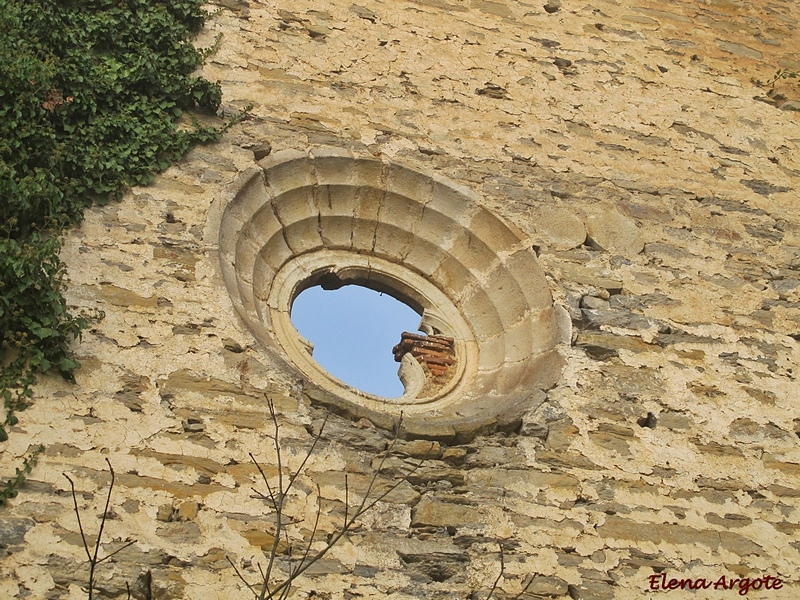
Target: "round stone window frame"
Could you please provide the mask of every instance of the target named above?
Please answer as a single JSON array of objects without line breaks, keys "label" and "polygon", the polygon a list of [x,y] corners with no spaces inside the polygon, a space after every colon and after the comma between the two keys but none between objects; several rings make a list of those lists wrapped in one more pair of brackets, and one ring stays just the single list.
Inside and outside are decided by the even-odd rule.
[{"label": "round stone window frame", "polygon": [[[207,246],[211,262],[217,265],[237,314],[265,351],[309,382],[303,387],[310,400],[356,418],[366,417],[380,427],[394,428],[402,415],[403,435],[432,439],[468,439],[480,432],[513,426],[524,412],[544,402],[546,390],[556,383],[564,366],[560,346],[569,341],[569,320],[564,311],[554,306],[548,285],[532,250],[533,242],[524,232],[487,211],[473,191],[435,173],[427,173],[393,162],[332,147],[313,147],[306,151],[290,150],[277,151],[240,175],[227,196],[218,200],[210,210],[206,239],[218,238],[218,243]],[[455,339],[456,364],[453,375],[443,387],[424,386],[410,364],[402,377],[407,392],[399,399],[380,398],[351,387],[328,374],[312,359],[310,344],[299,335],[290,320],[292,302],[303,290],[318,284],[333,286],[356,284],[389,294],[420,312],[423,332],[446,335]]]}]

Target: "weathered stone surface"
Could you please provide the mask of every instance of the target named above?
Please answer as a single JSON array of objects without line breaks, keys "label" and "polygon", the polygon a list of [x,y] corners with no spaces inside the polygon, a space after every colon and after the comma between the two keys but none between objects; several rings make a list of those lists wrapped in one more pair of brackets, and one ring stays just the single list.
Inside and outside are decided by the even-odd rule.
[{"label": "weathered stone surface", "polygon": [[585,581],[578,585],[569,585],[568,590],[571,598],[575,600],[611,600],[616,597],[616,590],[611,583],[607,583],[598,581]]},{"label": "weathered stone surface", "polygon": [[35,524],[33,520],[25,518],[14,517],[0,519],[0,543],[2,543],[5,550],[12,548],[17,548],[24,543],[25,535]]},{"label": "weathered stone surface", "polygon": [[707,530],[699,530],[681,525],[651,523],[647,524],[639,524],[634,521],[615,516],[609,516],[602,526],[598,527],[598,535],[621,540],[634,540],[645,541],[657,544],[664,542],[671,544],[701,544],[712,549],[723,548],[740,556],[745,556],[751,554],[760,555],[764,552],[760,546],[741,535],[724,531],[720,532]]},{"label": "weathered stone surface", "polygon": [[706,515],[706,519],[709,523],[722,526],[726,528],[736,528],[746,526],[753,522],[751,518],[743,515],[731,514],[725,514],[724,516],[720,516],[715,513],[710,513]]},{"label": "weathered stone surface", "polygon": [[550,206],[543,206],[535,209],[532,214],[533,225],[542,244],[558,250],[568,250],[580,246],[586,240],[586,229],[583,222],[576,214],[565,208]]},{"label": "weathered stone surface", "polygon": [[562,276],[564,280],[591,286],[609,291],[611,293],[618,293],[622,291],[624,283],[620,280],[600,275],[595,271],[583,266],[565,262],[558,264],[557,268],[561,271]]},{"label": "weathered stone surface", "polygon": [[99,298],[108,303],[116,306],[125,307],[131,307],[154,308],[157,304],[157,298],[153,296],[144,297],[133,291],[111,284],[107,284],[100,287],[97,294]]},{"label": "weathered stone surface", "polygon": [[597,328],[604,327],[616,327],[624,329],[650,331],[666,331],[668,327],[665,323],[661,323],[655,320],[627,311],[608,310],[584,308],[582,311],[583,319],[587,327]]},{"label": "weathered stone surface", "polygon": [[534,494],[541,489],[559,489],[576,490],[579,483],[578,479],[573,475],[553,472],[548,473],[532,471],[514,471],[495,468],[497,469],[474,469],[469,472],[468,479],[470,483],[489,488],[495,487],[511,491],[519,491],[525,494]]},{"label": "weathered stone surface", "polygon": [[623,350],[635,352],[646,352],[652,350],[652,344],[648,344],[639,338],[602,331],[579,331],[576,342],[576,346],[583,349],[593,358],[600,360],[618,356],[618,350]]},{"label": "weathered stone surface", "polygon": [[635,222],[618,212],[612,206],[593,206],[585,220],[587,234],[593,243],[602,249],[615,254],[620,254],[624,256],[632,256],[641,252],[644,247],[644,242],[640,231]]},{"label": "weathered stone surface", "polygon": [[[553,334],[524,304],[552,297],[572,319],[574,347],[563,347],[564,370],[548,368],[545,390],[532,395],[521,371],[492,382],[465,403],[458,418],[471,419],[473,407],[511,393],[519,411],[506,421],[479,425],[465,435],[426,419],[408,421],[374,485],[372,499],[390,490],[321,561],[294,583],[297,596],[413,599],[485,597],[500,569],[498,542],[503,546],[505,573],[494,596],[513,598],[534,575],[537,597],[634,600],[642,597],[650,574],[665,569],[676,577],[793,574],[800,563],[800,498],[796,382],[800,353],[800,215],[791,191],[799,188],[797,79],[780,79],[760,90],[751,80],[770,78],[778,67],[796,70],[797,2],[777,1],[758,11],[731,1],[658,3],[647,1],[576,3],[430,0],[407,4],[297,0],[290,6],[225,0],[197,42],[203,48],[221,42],[201,70],[224,87],[222,114],[235,115],[252,102],[249,117],[121,201],[94,208],[63,240],[68,310],[105,312],[73,345],[82,365],[75,385],[45,375],[0,450],[2,481],[12,476],[26,453],[41,442],[47,448],[0,520],[0,598],[77,598],[86,582],[86,564],[65,472],[75,480],[84,528],[96,533],[110,480],[104,458],[112,461],[117,477],[101,550],[113,551],[128,536],[140,541],[99,566],[97,596],[140,598],[238,598],[249,594],[225,557],[254,582],[276,529],[265,481],[248,454],[253,452],[273,490],[279,475],[268,396],[278,412],[283,483],[300,468],[286,500],[278,569],[287,569],[289,543],[296,561],[319,515],[315,551],[352,515],[393,437],[399,416],[333,414],[307,463],[300,467],[325,415],[304,374],[271,350],[273,321],[256,338],[241,316],[264,319],[268,270],[282,268],[287,239],[299,252],[323,237],[344,247],[363,242],[363,258],[413,259],[422,277],[438,276],[455,304],[483,314],[494,330],[477,341],[481,357],[509,365]],[[217,226],[235,180],[257,179],[287,151],[297,160],[271,183],[296,182],[308,217],[262,252],[215,258],[226,242]],[[336,188],[353,184],[353,155],[363,156],[373,188],[420,199],[416,212],[362,186],[335,223],[320,221],[309,207],[336,213]],[[243,214],[229,214],[244,246],[284,209],[253,192],[251,227]],[[431,245],[410,244],[402,232],[375,231],[390,216],[423,232]],[[474,292],[483,285],[507,300],[517,288],[526,302],[487,302]],[[236,314],[229,291],[253,290],[252,303]],[[507,264],[519,249],[536,256],[508,278]],[[349,208],[372,212],[368,226],[353,230]],[[472,278],[441,258],[451,248]],[[800,597],[799,586],[786,575],[785,598]],[[223,284],[222,264],[234,264],[235,279]],[[403,481],[428,450],[435,439],[432,457]],[[462,228],[441,221],[444,206]],[[493,217],[510,224],[494,237]]]},{"label": "weathered stone surface", "polygon": [[579,430],[573,423],[570,418],[557,421],[549,426],[545,440],[546,446],[554,450],[566,450],[575,441]]},{"label": "weathered stone surface", "polygon": [[556,577],[536,576],[533,579],[527,589],[527,593],[543,596],[557,597],[565,595],[568,590],[568,586],[566,582]]},{"label": "weathered stone surface", "polygon": [[467,506],[455,503],[438,501],[426,494],[414,508],[412,512],[411,527],[431,526],[438,527],[453,527],[474,526],[482,523],[480,511],[477,507]]}]

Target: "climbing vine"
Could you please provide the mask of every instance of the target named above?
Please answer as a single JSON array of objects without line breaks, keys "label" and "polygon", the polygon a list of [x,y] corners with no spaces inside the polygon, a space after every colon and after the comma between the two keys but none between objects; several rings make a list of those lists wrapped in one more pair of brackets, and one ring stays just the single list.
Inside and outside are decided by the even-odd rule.
[{"label": "climbing vine", "polygon": [[[64,298],[64,267],[59,258],[60,236],[66,226],[80,222],[85,207],[119,198],[127,186],[148,184],[158,172],[183,157],[193,145],[218,139],[221,130],[198,123],[197,112],[215,113],[221,101],[221,87],[193,74],[205,56],[190,43],[206,19],[199,0],[0,0],[0,149],[0,388],[4,409],[0,417],[0,444],[18,421],[17,414],[28,407],[37,375],[54,369],[69,380],[79,365],[71,355],[70,344],[87,325],[87,316],[70,313]],[[13,496],[36,458],[32,452],[24,460],[22,469],[0,489],[0,505]]]}]

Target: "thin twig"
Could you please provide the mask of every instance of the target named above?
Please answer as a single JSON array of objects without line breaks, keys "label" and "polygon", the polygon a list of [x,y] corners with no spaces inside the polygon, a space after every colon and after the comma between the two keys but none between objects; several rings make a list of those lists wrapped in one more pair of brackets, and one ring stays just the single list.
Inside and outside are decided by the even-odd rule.
[{"label": "thin twig", "polygon": [[93,558],[90,562],[89,600],[92,600],[92,590],[94,579],[94,575],[95,569],[98,563],[98,557],[103,531],[108,513],[108,509],[115,480],[115,473],[109,459],[106,456],[106,460],[111,474],[111,481],[109,487],[105,506],[103,511],[99,530],[95,546]]},{"label": "thin twig", "polygon": [[153,600],[154,598],[153,594],[152,575],[152,571],[148,569],[145,574],[144,580],[145,590],[145,596],[144,600]]},{"label": "thin twig", "polygon": [[248,587],[255,597],[258,597],[258,594],[251,584],[250,585],[242,575],[236,566],[230,558],[230,557],[226,555],[226,559],[233,568],[236,574],[243,583]]},{"label": "thin twig", "polygon": [[[306,466],[321,440],[329,415],[325,416],[320,428],[300,465],[290,473],[284,488],[284,467],[280,439],[280,428],[273,401],[268,397],[268,405],[273,434],[266,436],[272,440],[276,451],[277,475],[277,488],[272,487],[266,474],[254,455],[250,452],[250,458],[256,466],[267,489],[268,496],[252,488],[257,497],[269,502],[274,510],[274,539],[268,555],[268,563],[265,570],[257,563],[262,578],[259,592],[245,580],[230,558],[226,557],[239,577],[258,600],[278,599],[285,600],[289,595],[294,581],[319,560],[345,535],[352,530],[359,518],[374,507],[405,482],[423,465],[434,446],[433,442],[427,454],[395,483],[376,497],[371,497],[388,458],[393,452],[399,438],[402,425],[402,413],[391,442],[387,445],[359,503],[351,508],[349,479],[345,473],[345,502],[344,517],[340,528],[329,537],[323,548],[312,554],[312,550],[318,530],[322,509],[321,503],[322,499],[320,487],[317,483],[317,511],[311,535],[298,562],[292,559],[292,548],[286,526],[295,523],[291,519],[287,519],[284,510],[289,491]],[[286,539],[289,564],[287,577],[274,587],[270,587],[282,534]]]},{"label": "thin twig", "polygon": [[349,482],[348,475],[349,474],[345,473],[345,507],[343,523],[346,528],[348,522],[349,500]]},{"label": "thin twig", "polygon": [[[283,506],[285,498],[283,484],[283,469],[280,442],[279,439],[279,426],[273,402],[269,397],[268,402],[269,413],[274,427],[274,435],[273,439],[276,452],[276,457],[278,476],[278,485],[277,496],[272,492],[267,483],[270,494],[274,499],[275,517],[275,521],[276,527],[272,547],[271,547],[267,566],[262,585],[259,600],[264,600],[268,597],[272,599],[273,595],[269,588],[269,582],[280,542],[282,527]],[[262,468],[258,468],[266,482]]]},{"label": "thin twig", "polygon": [[[287,548],[287,554],[289,565],[289,572],[292,573],[292,546],[290,542],[287,529],[284,529],[284,536],[286,540]],[[292,587],[288,586],[282,591],[279,600],[284,600],[288,595]]]},{"label": "thin twig", "polygon": [[[421,460],[402,478],[374,500],[369,501],[372,490],[381,471],[388,457],[392,452],[398,440],[402,422],[402,414],[393,439],[387,447],[382,458],[369,483],[361,502],[352,514],[345,521],[342,526],[328,541],[325,546],[315,554],[306,562],[290,573],[286,580],[273,589],[273,594],[291,587],[293,581],[314,564],[323,558],[328,551],[345,535],[353,528],[357,520],[364,514],[385,498],[422,466],[435,444],[431,443],[431,448]],[[346,515],[349,510],[349,500],[345,507]],[[345,490],[348,495],[347,477],[345,477],[346,486]]]},{"label": "thin twig", "polygon": [[113,552],[102,558],[98,558],[101,545],[104,528],[109,515],[109,509],[115,481],[115,472],[109,459],[106,457],[106,461],[111,475],[111,479],[106,500],[101,519],[93,554],[90,550],[85,531],[83,527],[77,500],[77,494],[74,482],[65,472],[63,474],[70,484],[72,497],[76,516],[83,546],[88,558],[89,566],[88,595],[88,600],[92,600],[93,594],[95,570],[98,565],[112,557],[126,548],[136,543],[137,540],[128,540],[124,545]]},{"label": "thin twig", "polygon": [[305,562],[310,552],[317,532],[321,514],[322,507],[321,500],[321,492],[319,484],[317,484],[317,498],[318,498],[316,515],[310,538],[303,555],[299,563],[301,565]]},{"label": "thin twig", "polygon": [[313,441],[304,459],[298,468],[291,477],[286,489],[287,494],[295,481],[304,468],[307,462],[314,451],[318,442],[322,436],[330,414],[326,414],[324,420],[320,426],[320,430],[315,436]]},{"label": "thin twig", "polygon": [[498,542],[500,562],[500,571],[491,588],[487,596],[486,600],[490,600],[499,582],[503,576],[505,568],[504,558],[504,554],[502,545]]},{"label": "thin twig", "polygon": [[268,498],[262,493],[255,489],[256,488],[251,488],[260,498],[265,500],[269,500],[273,506],[273,509],[277,510],[277,500],[274,494],[266,476],[261,466],[257,461],[252,453],[248,453],[251,459],[257,468],[261,475],[263,480],[265,483],[268,490],[269,496]]},{"label": "thin twig", "polygon": [[518,600],[526,593],[528,589],[532,584],[534,580],[534,577],[531,577],[531,578],[528,582],[524,587],[521,592],[514,597],[513,600]]},{"label": "thin twig", "polygon": [[80,533],[84,548],[86,552],[88,560],[91,561],[92,557],[87,543],[85,534],[83,529],[79,511],[77,503],[77,496],[74,483],[72,479],[65,473],[63,473],[64,477],[70,482],[74,507],[78,523]]},{"label": "thin twig", "polygon": [[136,540],[129,540],[121,547],[116,550],[110,554],[97,561],[97,565],[109,559],[118,553],[136,543]]}]

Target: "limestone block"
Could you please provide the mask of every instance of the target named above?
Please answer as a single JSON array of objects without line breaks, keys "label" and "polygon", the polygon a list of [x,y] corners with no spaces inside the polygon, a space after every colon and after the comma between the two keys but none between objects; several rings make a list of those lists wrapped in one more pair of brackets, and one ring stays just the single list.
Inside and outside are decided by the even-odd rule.
[{"label": "limestone block", "polygon": [[[286,232],[289,228],[303,222],[310,221],[316,222],[318,218],[318,212],[312,187],[301,187],[290,190],[278,196],[273,200],[272,205],[277,219]],[[311,239],[320,240],[315,228]],[[306,245],[303,240],[298,239],[294,242],[299,245]]]},{"label": "limestone block", "polygon": [[456,260],[474,274],[488,273],[499,261],[495,253],[475,235],[467,229],[459,229],[456,234],[450,245],[445,248]]},{"label": "limestone block", "polygon": [[644,247],[644,241],[641,233],[634,221],[618,212],[615,208],[606,204],[598,204],[586,209],[587,215],[585,221],[586,230],[589,237],[598,247],[611,253],[626,256],[633,256],[641,252]]},{"label": "limestone block", "polygon": [[285,237],[282,235],[275,235],[265,241],[260,249],[259,254],[262,260],[274,270],[278,271],[281,267],[293,254],[292,249],[287,245]]},{"label": "limestone block", "polygon": [[530,307],[519,281],[514,275],[519,275],[502,265],[498,265],[486,279],[482,287],[489,293],[502,321],[504,329],[509,329],[525,319]]},{"label": "limestone block", "polygon": [[417,225],[426,213],[424,203],[387,191],[384,196],[378,217],[381,223],[392,225],[403,228],[411,233],[416,233]]},{"label": "limestone block", "polygon": [[274,153],[258,162],[258,166],[269,174],[265,178],[267,187],[273,196],[279,196],[285,193],[298,188],[309,188],[317,182],[313,169],[311,160],[307,153],[294,150],[281,150]]},{"label": "limestone block", "polygon": [[549,350],[563,341],[563,332],[554,307],[550,307],[543,310],[530,314],[527,319],[528,324],[532,331],[533,341],[531,348],[531,354],[537,354]]},{"label": "limestone block", "polygon": [[504,353],[504,360],[510,362],[515,362],[527,359],[531,355],[534,344],[534,336],[538,336],[538,331],[532,327],[529,320],[523,319],[514,325],[503,329]]},{"label": "limestone block", "polygon": [[479,508],[464,505],[439,501],[427,495],[412,509],[411,527],[433,526],[442,527],[453,527],[458,528],[471,525],[479,525],[482,521]]},{"label": "limestone block", "polygon": [[492,381],[491,388],[487,393],[492,393],[502,395],[510,394],[521,389],[521,382],[526,381],[527,375],[531,373],[529,365],[531,358],[525,360],[512,362],[506,360],[502,367]]},{"label": "limestone block", "polygon": [[388,166],[385,179],[385,189],[390,193],[405,197],[423,205],[428,203],[433,196],[434,184],[434,180],[424,174],[399,164],[391,163]]},{"label": "limestone block", "polygon": [[[458,299],[473,286],[479,285],[474,274],[464,265],[449,253],[445,253],[443,259],[431,275],[431,278],[440,289],[448,290],[452,298]],[[411,258],[410,254],[407,260]]]},{"label": "limestone block", "polygon": [[482,209],[474,213],[467,228],[470,232],[483,242],[494,254],[502,254],[510,252],[520,246],[522,240],[526,237],[523,231],[510,224],[504,222],[486,210]]},{"label": "limestone block", "polygon": [[449,181],[443,181],[440,177],[433,176],[434,185],[431,194],[431,200],[426,204],[429,208],[448,215],[462,227],[467,227],[473,213],[480,209],[477,206],[478,197],[472,190],[464,186],[460,186]]},{"label": "limestone block", "polygon": [[356,204],[354,213],[355,221],[352,233],[352,247],[359,251],[370,252],[374,244],[374,235],[385,193],[385,190],[369,187],[362,187],[357,189],[356,196]]},{"label": "limestone block", "polygon": [[252,238],[252,236],[245,233],[237,238],[234,257],[237,276],[241,281],[248,283],[252,283],[254,266],[256,259],[261,248],[261,240]]},{"label": "limestone block", "polygon": [[409,265],[413,265],[414,269],[426,278],[431,278],[441,264],[448,256],[446,252],[440,248],[437,244],[426,239],[418,236],[403,258],[403,263]]},{"label": "limestone block", "polygon": [[552,306],[552,296],[543,273],[532,251],[527,249],[516,252],[511,256],[504,260],[506,270],[513,275],[529,306],[533,310],[543,309]]},{"label": "limestone block", "polygon": [[416,239],[413,234],[402,227],[398,227],[384,222],[379,222],[375,230],[373,250],[377,255],[392,259],[406,255],[410,247],[415,243]]},{"label": "limestone block", "polygon": [[267,203],[258,209],[241,227],[236,233],[241,236],[244,235],[255,241],[257,245],[277,235],[282,235],[282,230],[283,226],[280,220],[276,216],[274,208],[271,203]]},{"label": "limestone block", "polygon": [[323,185],[315,189],[316,203],[319,214],[319,234],[325,247],[336,248],[349,248],[351,244],[351,233],[355,225],[355,200],[356,188],[348,186],[332,185]]},{"label": "limestone block", "polygon": [[283,227],[283,235],[289,248],[291,249],[293,255],[298,255],[322,247],[322,242],[318,226],[319,222],[318,216],[315,214],[305,218],[294,221]]},{"label": "limestone block", "polygon": [[[224,216],[226,221],[232,220],[241,224],[246,222],[270,200],[271,196],[266,190],[263,171],[255,167],[251,167],[238,176],[231,188],[238,190],[236,197],[238,202],[223,204]],[[231,229],[238,232],[238,228],[229,228],[219,231],[224,234]],[[209,231],[211,237],[217,234],[213,231]],[[213,224],[219,226],[218,221]],[[223,215],[218,215],[220,219]]]},{"label": "limestone block", "polygon": [[461,309],[470,323],[477,339],[480,341],[487,340],[505,329],[500,314],[500,307],[495,304],[490,294],[482,287],[476,287],[470,293],[460,304]]},{"label": "limestone block", "polygon": [[357,174],[354,169],[356,162],[355,157],[351,151],[346,149],[328,146],[316,146],[309,149],[309,155],[312,159],[312,167],[314,178],[317,182],[324,182],[330,185],[349,185],[361,183],[356,178]]},{"label": "limestone block", "polygon": [[583,220],[572,211],[566,208],[555,206],[539,206],[532,210],[531,219],[541,245],[558,250],[568,250],[582,245],[586,238],[587,233]]},{"label": "limestone block", "polygon": [[480,354],[478,366],[480,372],[493,372],[500,368],[505,361],[506,354],[505,345],[505,336],[501,333],[485,340],[481,340],[479,344],[479,350]]}]

